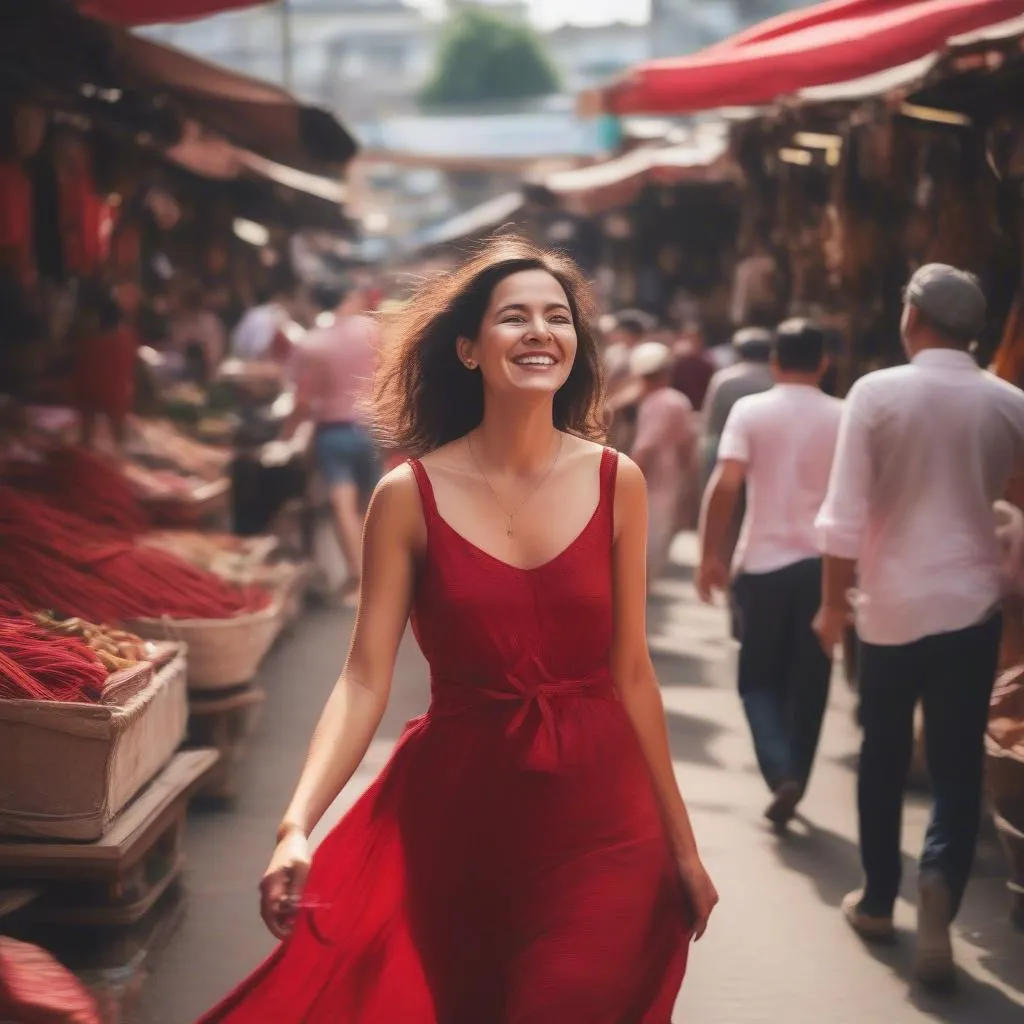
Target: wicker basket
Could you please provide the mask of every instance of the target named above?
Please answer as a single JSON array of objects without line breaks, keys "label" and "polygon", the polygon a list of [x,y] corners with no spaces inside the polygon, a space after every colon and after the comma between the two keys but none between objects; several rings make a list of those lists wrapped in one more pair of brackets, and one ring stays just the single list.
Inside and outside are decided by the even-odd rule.
[{"label": "wicker basket", "polygon": [[226,619],[135,619],[124,624],[126,628],[147,639],[156,640],[172,640],[188,644],[188,687],[196,691],[211,691],[242,685],[254,678],[265,656],[273,644],[282,626],[280,600],[276,595],[270,605],[261,611]]},{"label": "wicker basket", "polygon": [[185,736],[187,724],[186,655],[182,648],[155,674],[121,706],[0,699],[0,834],[88,841],[97,840],[124,806],[164,767]]}]

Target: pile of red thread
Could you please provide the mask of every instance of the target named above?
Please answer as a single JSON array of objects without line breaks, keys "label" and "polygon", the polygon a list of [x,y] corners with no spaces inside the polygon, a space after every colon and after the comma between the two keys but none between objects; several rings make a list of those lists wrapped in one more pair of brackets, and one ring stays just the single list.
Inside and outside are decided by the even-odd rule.
[{"label": "pile of red thread", "polygon": [[0,617],[0,698],[81,702],[96,702],[100,700],[108,675],[106,668],[86,643],[75,637],[63,636],[45,629],[28,618]]},{"label": "pile of red thread", "polygon": [[46,463],[8,465],[0,493],[0,613],[17,614],[43,610],[113,624],[136,618],[222,619],[260,610],[270,605],[271,596],[263,587],[235,585],[170,553],[135,543],[135,537],[146,528],[145,514],[118,470],[85,451],[65,448],[52,453]]}]

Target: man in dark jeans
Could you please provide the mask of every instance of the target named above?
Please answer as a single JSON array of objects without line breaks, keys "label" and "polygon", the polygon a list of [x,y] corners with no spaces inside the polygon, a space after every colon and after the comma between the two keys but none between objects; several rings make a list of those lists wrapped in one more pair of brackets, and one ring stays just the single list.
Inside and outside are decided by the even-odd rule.
[{"label": "man in dark jeans", "polygon": [[913,718],[916,701],[923,700],[927,760],[935,799],[920,867],[916,975],[926,985],[946,989],[955,979],[950,931],[968,880],[979,827],[983,766],[983,740],[1000,645],[1000,558],[992,506],[1024,463],[1024,393],[980,370],[968,350],[985,322],[985,299],[974,277],[944,265],[927,265],[915,273],[906,291],[902,333],[910,364],[869,374],[856,383],[847,399],[829,491],[818,521],[825,558],[822,605],[814,624],[826,650],[832,650],[846,628],[856,573],[856,622],[861,642],[859,676],[863,733],[858,790],[861,854],[866,884],[843,901],[846,920],[865,939],[886,941],[893,937],[893,909],[901,883],[901,823],[903,792],[913,748]]},{"label": "man in dark jeans", "polygon": [[831,660],[822,649],[811,627],[820,598],[821,566],[814,523],[827,487],[841,414],[842,402],[823,393],[818,386],[826,366],[823,331],[810,321],[794,319],[779,326],[773,344],[772,365],[775,382],[772,390],[739,398],[731,410],[722,432],[716,463],[705,498],[701,526],[701,560],[696,582],[702,600],[710,600],[714,589],[728,589],[729,575],[723,556],[734,511],[745,483],[747,488],[747,505],[735,561],[737,572],[733,585],[735,631],[740,643],[739,688],[762,775],[774,796],[765,814],[778,828],[787,825],[806,789],[816,751],[829,690]]}]

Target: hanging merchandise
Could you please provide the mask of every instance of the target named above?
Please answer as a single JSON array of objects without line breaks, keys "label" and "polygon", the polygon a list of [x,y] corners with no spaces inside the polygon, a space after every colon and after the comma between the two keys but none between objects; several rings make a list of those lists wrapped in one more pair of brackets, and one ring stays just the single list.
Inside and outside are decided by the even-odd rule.
[{"label": "hanging merchandise", "polygon": [[99,269],[106,257],[113,225],[112,211],[108,202],[96,194],[91,156],[84,138],[70,128],[61,127],[55,135],[53,148],[57,179],[60,230],[65,269],[72,276],[90,277]]}]

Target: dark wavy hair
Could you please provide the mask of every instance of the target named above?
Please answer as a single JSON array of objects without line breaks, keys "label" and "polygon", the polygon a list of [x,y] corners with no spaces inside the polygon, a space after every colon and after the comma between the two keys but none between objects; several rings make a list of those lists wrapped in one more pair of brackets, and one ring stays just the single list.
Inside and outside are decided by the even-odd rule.
[{"label": "dark wavy hair", "polygon": [[456,344],[459,337],[476,338],[495,287],[510,275],[529,270],[544,270],[558,281],[566,293],[578,340],[577,354],[569,376],[554,398],[554,423],[557,428],[599,441],[605,430],[600,415],[603,388],[591,295],[583,277],[573,261],[561,254],[545,251],[519,235],[503,234],[490,237],[475,254],[454,271],[424,282],[403,309],[384,320],[385,341],[373,382],[370,411],[379,443],[384,447],[418,457],[469,433],[482,421],[484,402],[482,374],[467,369],[458,358]]}]

